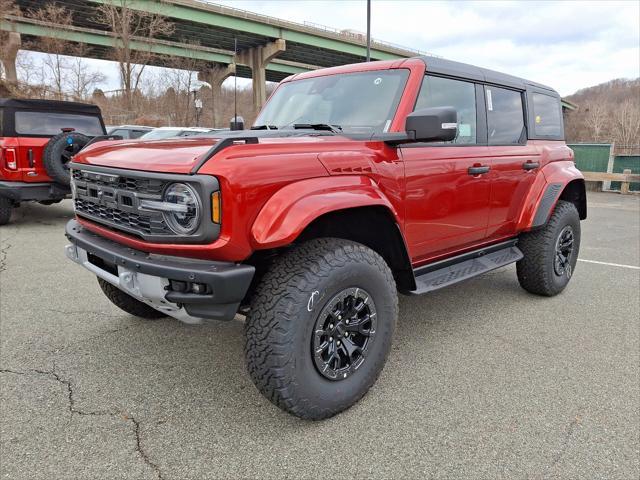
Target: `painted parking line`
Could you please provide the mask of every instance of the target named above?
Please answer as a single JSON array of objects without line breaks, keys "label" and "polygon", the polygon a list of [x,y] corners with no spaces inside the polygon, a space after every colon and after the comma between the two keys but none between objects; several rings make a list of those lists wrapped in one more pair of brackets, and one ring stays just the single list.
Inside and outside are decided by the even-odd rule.
[{"label": "painted parking line", "polygon": [[588,263],[604,265],[617,267],[631,269],[636,270],[640,270],[640,266],[629,265],[613,263],[597,261],[593,260],[582,259],[578,259],[578,261]]}]

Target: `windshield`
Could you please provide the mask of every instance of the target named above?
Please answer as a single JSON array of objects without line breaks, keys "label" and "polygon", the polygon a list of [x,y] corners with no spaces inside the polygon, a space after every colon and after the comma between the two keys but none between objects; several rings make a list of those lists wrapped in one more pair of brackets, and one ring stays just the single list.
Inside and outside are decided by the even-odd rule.
[{"label": "windshield", "polygon": [[183,131],[183,129],[156,129],[158,130],[153,130],[139,137],[140,139],[149,140],[153,140],[169,138],[180,135]]},{"label": "windshield", "polygon": [[280,86],[255,121],[254,127],[267,126],[271,128],[293,128],[297,124],[326,124],[340,127],[344,132],[359,133],[371,133],[388,131],[403,91],[409,72],[405,69],[398,69],[330,75],[289,82]]},{"label": "windshield", "polygon": [[61,128],[73,128],[78,132],[90,136],[96,136],[104,134],[103,128],[99,117],[79,114],[73,114],[37,111],[17,111],[15,114],[15,130],[18,135],[32,135],[53,136],[61,133]]}]

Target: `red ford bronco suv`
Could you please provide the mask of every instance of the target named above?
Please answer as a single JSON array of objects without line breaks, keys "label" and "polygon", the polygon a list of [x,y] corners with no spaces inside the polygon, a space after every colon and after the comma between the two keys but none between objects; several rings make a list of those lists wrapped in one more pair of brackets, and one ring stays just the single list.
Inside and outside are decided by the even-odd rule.
[{"label": "red ford bronco suv", "polygon": [[95,274],[106,297],[131,315],[152,319],[168,315],[191,324],[206,319],[229,320],[245,314],[246,362],[253,383],[272,402],[292,414],[309,419],[327,418],[353,405],[368,391],[381,371],[389,351],[398,312],[397,293],[424,294],[515,262],[521,287],[534,294],[552,296],[563,291],[575,269],[580,241],[580,220],[586,218],[585,185],[564,140],[560,96],[548,87],[485,69],[429,57],[341,66],[294,75],[280,84],[250,130],[171,140],[100,142],[78,153],[71,164],[76,218],[66,226],[67,256]]},{"label": "red ford bronco suv", "polygon": [[94,138],[102,136],[106,133],[99,108],[94,105],[61,101],[0,98],[0,225],[8,223],[13,209],[25,201],[35,201],[45,204],[57,203],[70,194],[68,165],[70,158]]}]

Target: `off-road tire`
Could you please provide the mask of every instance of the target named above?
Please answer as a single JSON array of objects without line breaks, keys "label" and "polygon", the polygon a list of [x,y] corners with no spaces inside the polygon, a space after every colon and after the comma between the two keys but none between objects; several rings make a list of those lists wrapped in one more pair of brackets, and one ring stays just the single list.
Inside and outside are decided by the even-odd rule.
[{"label": "off-road tire", "polygon": [[[90,140],[88,136],[75,132],[63,132],[51,138],[44,148],[43,157],[43,164],[48,175],[59,184],[66,185],[70,185],[70,174],[68,164],[71,156],[79,152]],[[69,148],[67,142],[69,138],[73,141],[73,147]]]},{"label": "off-road tire", "polygon": [[0,197],[0,225],[4,225],[8,224],[11,218],[12,213],[13,209],[13,202],[7,198],[3,197]]},{"label": "off-road tire", "polygon": [[[549,220],[545,226],[534,231],[522,234],[517,244],[525,257],[516,263],[518,280],[521,286],[530,293],[545,296],[555,296],[565,288],[574,272],[578,256],[580,243],[580,220],[578,212],[574,204],[570,202],[559,200]],[[556,252],[556,243],[563,230],[569,225],[573,232],[573,250],[569,259],[569,267],[563,275],[558,275],[554,269],[554,263]]]},{"label": "off-road tire", "polygon": [[122,310],[134,316],[149,320],[154,320],[167,317],[163,313],[151,307],[127,294],[113,285],[100,278],[97,278],[99,285],[107,298],[115,305]]},{"label": "off-road tire", "polygon": [[[253,297],[245,325],[245,353],[247,368],[251,378],[260,392],[277,406],[292,414],[305,419],[317,420],[330,417],[348,408],[362,398],[376,380],[384,365],[389,351],[396,322],[398,309],[396,285],[391,271],[382,257],[372,250],[360,244],[342,239],[325,238],[311,240],[295,247],[275,260],[271,268],[260,281]],[[377,325],[374,339],[362,365],[347,378],[339,380],[329,380],[318,371],[312,353],[312,338],[316,322],[323,309],[337,293],[353,287],[363,288],[370,294],[377,310]]]}]

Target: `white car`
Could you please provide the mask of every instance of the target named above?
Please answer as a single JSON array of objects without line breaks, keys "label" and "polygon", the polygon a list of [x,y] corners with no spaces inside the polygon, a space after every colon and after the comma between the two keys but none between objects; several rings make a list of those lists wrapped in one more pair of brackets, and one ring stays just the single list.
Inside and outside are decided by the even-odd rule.
[{"label": "white car", "polygon": [[182,137],[195,135],[195,134],[208,132],[212,129],[208,128],[184,127],[158,127],[138,138],[142,140],[156,140],[174,137]]}]

